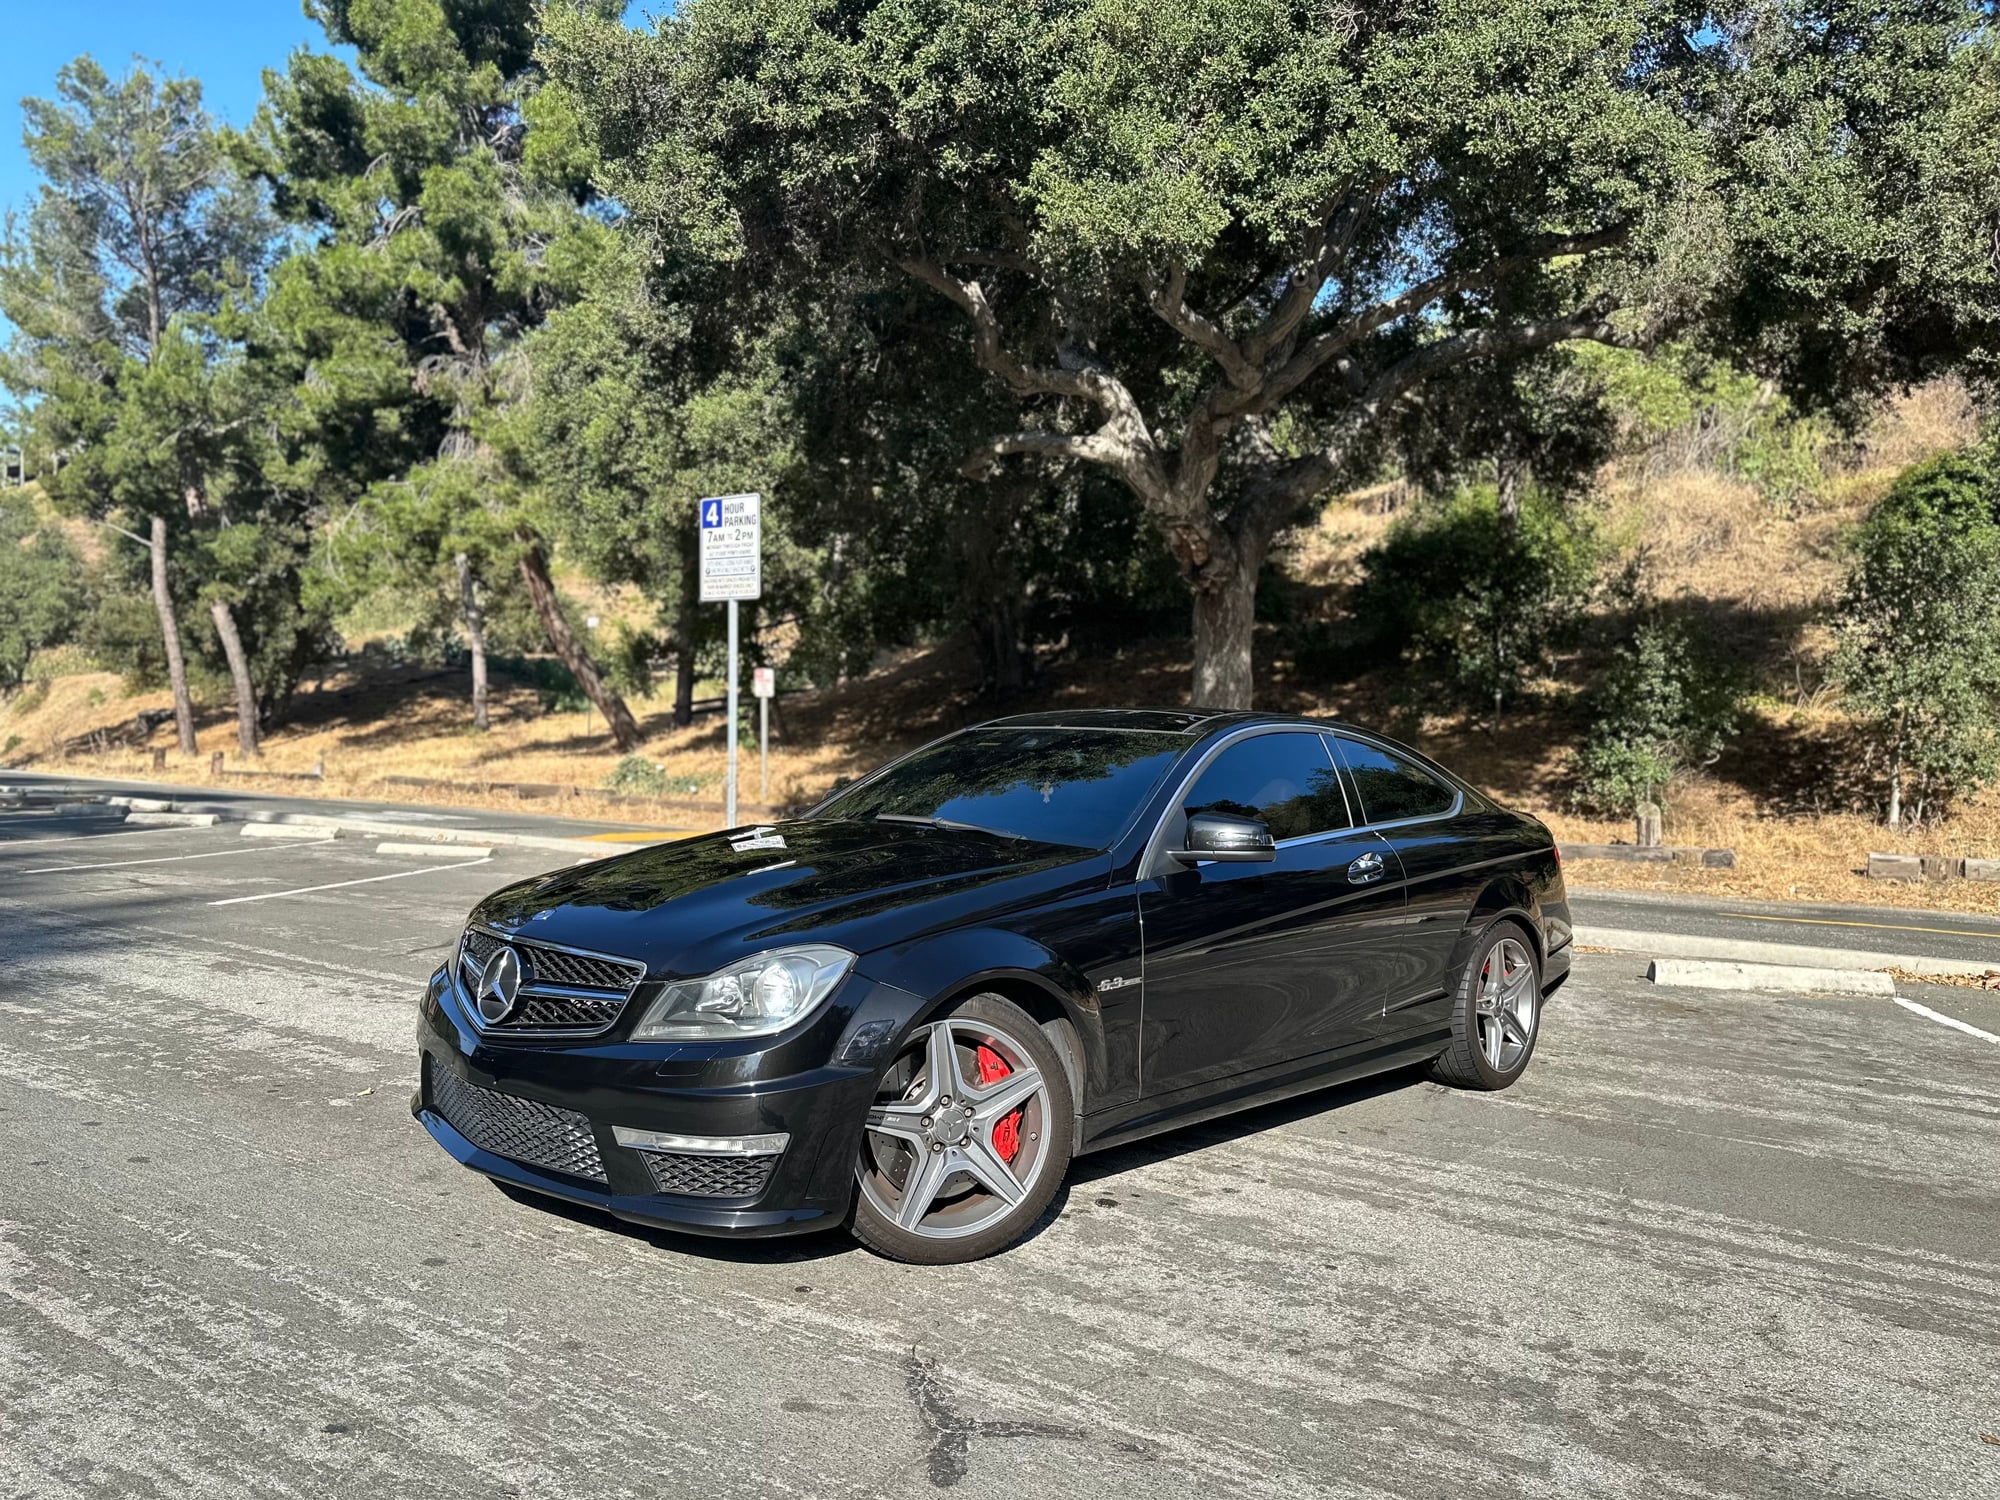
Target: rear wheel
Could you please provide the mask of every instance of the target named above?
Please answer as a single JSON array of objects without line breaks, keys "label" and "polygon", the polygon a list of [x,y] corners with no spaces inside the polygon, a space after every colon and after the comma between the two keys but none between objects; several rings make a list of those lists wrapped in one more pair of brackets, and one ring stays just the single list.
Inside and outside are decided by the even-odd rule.
[{"label": "rear wheel", "polygon": [[1496,1090],[1510,1086],[1523,1072],[1534,1049],[1538,1033],[1541,995],[1540,973],[1534,947],[1526,931],[1513,921],[1500,921],[1490,928],[1474,947],[1458,984],[1452,1018],[1452,1043],[1431,1063],[1432,1076],[1440,1082],[1471,1089]]},{"label": "rear wheel", "polygon": [[913,1033],[886,1074],[867,1119],[857,1165],[858,1197],[851,1230],[867,1247],[897,1260],[943,1265],[978,1259],[1008,1248],[1032,1228],[1059,1188],[1073,1149],[1074,1109],[1066,1071],[1055,1045],[1027,1013],[999,995],[981,994]]}]

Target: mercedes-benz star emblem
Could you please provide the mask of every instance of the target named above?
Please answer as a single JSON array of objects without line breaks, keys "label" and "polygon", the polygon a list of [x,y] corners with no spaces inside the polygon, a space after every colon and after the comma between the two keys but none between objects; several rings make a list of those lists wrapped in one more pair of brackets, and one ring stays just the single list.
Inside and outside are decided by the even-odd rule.
[{"label": "mercedes-benz star emblem", "polygon": [[522,980],[521,964],[518,955],[511,947],[501,946],[486,966],[475,999],[481,1017],[489,1024],[496,1024],[505,1020],[515,1006]]}]

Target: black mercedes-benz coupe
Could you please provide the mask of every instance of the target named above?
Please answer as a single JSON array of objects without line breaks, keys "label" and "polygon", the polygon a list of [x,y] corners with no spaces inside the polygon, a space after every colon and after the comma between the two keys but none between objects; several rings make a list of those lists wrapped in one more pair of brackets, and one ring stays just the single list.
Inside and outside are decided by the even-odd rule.
[{"label": "black mercedes-benz coupe", "polygon": [[1506,1088],[1533,1055],[1544,997],[1569,968],[1570,914],[1551,834],[1404,746],[1345,725],[1245,712],[1081,711],[1003,718],[940,739],[838,791],[797,820],[668,843],[510,886],[483,900],[421,1002],[419,1120],[456,1159],[503,1183],[682,1230],[729,1235],[783,1235],[845,1224],[870,1248],[906,1260],[942,1264],[992,1254],[1024,1236],[1055,1197],[1072,1156],[1361,1075],[1425,1062],[1436,1079],[1474,1089]]}]

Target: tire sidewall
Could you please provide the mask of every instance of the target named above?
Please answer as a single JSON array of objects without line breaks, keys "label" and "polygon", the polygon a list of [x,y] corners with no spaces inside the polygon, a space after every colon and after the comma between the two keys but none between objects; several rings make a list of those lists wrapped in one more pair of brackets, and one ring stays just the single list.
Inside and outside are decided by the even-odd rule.
[{"label": "tire sidewall", "polygon": [[[1047,1030],[1023,1009],[1002,996],[985,991],[944,1006],[926,1016],[910,1034],[949,1018],[984,1022],[1016,1039],[1033,1059],[1047,1084],[1049,1099],[1045,1165],[1034,1188],[1010,1213],[977,1234],[945,1241],[908,1232],[881,1214],[860,1190],[858,1175],[850,1227],[856,1238],[873,1251],[904,1261],[923,1264],[953,1264],[986,1258],[1012,1246],[1029,1233],[1061,1191],[1074,1152],[1075,1110],[1065,1060]],[[907,1036],[894,1055],[901,1056],[909,1044]],[[865,1130],[857,1150],[866,1150]]]},{"label": "tire sidewall", "polygon": [[[1532,1060],[1538,1045],[1542,1018],[1542,967],[1536,945],[1526,930],[1515,920],[1503,918],[1491,925],[1476,943],[1461,979],[1458,1010],[1468,1038],[1471,1062],[1490,1089],[1504,1088],[1520,1078]],[[1503,1071],[1492,1067],[1478,1043],[1476,1001],[1483,970],[1490,954],[1502,939],[1514,939],[1525,949],[1534,975],[1536,1000],[1534,1022],[1525,1051],[1514,1068]]]}]

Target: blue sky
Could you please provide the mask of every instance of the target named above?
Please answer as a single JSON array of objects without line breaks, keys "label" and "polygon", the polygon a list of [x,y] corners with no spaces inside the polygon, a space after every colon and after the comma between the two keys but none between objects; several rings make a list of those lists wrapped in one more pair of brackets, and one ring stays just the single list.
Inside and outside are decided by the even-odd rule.
[{"label": "blue sky", "polygon": [[[37,184],[21,144],[21,99],[52,94],[55,73],[63,64],[88,51],[112,74],[123,73],[134,55],[201,79],[208,108],[229,124],[246,125],[260,97],[262,70],[282,67],[289,53],[303,43],[324,49],[325,37],[305,16],[300,0],[0,0],[0,210],[27,208]],[[671,9],[663,0],[632,4],[627,22],[640,25],[644,12]]]}]

